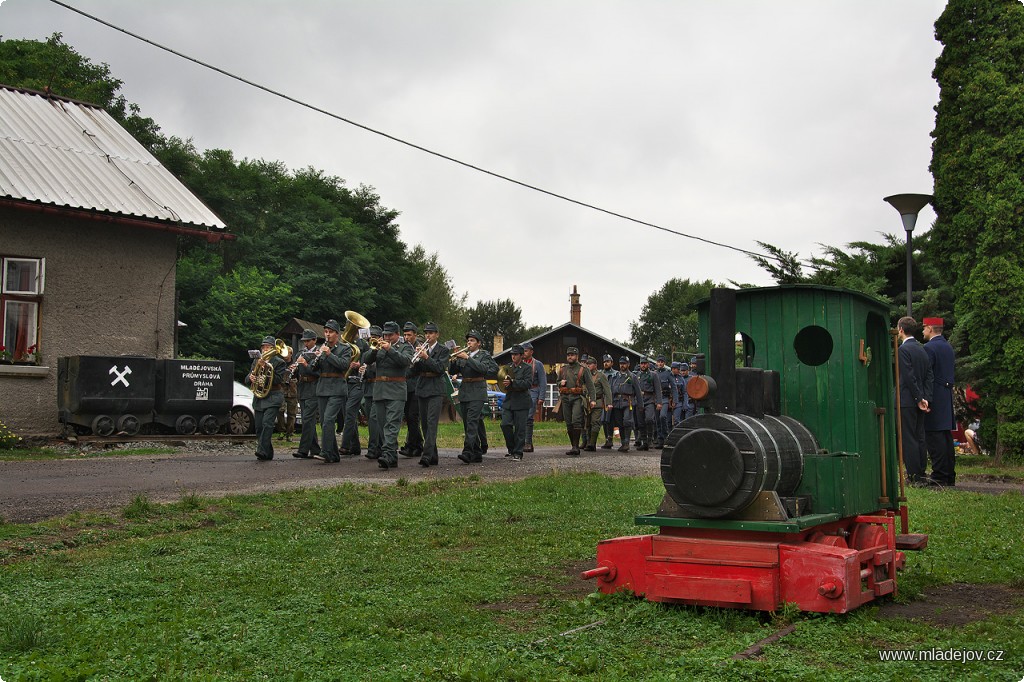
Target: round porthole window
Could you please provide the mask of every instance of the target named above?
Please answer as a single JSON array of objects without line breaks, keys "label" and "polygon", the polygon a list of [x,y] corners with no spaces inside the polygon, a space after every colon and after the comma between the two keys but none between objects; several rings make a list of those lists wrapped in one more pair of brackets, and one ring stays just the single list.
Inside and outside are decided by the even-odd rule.
[{"label": "round porthole window", "polygon": [[802,363],[811,366],[817,366],[825,363],[831,356],[834,346],[832,335],[824,328],[816,325],[812,325],[799,330],[794,340],[794,348],[798,358]]}]

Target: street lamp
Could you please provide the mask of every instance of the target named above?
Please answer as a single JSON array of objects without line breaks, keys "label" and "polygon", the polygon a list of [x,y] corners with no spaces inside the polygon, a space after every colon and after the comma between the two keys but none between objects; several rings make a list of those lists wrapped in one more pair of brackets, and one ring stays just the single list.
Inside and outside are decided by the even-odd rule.
[{"label": "street lamp", "polygon": [[899,194],[886,197],[883,200],[891,205],[900,213],[906,234],[906,279],[907,301],[907,317],[912,316],[912,277],[911,273],[912,253],[912,234],[920,210],[934,200],[933,195],[921,194]]}]

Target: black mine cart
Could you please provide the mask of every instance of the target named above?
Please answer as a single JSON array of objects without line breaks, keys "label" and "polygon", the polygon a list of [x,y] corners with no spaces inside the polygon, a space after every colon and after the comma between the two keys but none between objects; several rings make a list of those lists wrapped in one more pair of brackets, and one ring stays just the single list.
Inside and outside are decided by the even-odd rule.
[{"label": "black mine cart", "polygon": [[174,429],[177,434],[190,435],[198,431],[208,435],[216,433],[228,421],[233,399],[233,382],[234,362],[224,361],[175,360],[162,360],[157,362],[155,422]]},{"label": "black mine cart", "polygon": [[75,429],[78,433],[108,436],[118,432],[133,435],[145,424],[152,423],[155,397],[156,359],[147,357],[129,356],[74,356],[58,358],[58,415],[60,422]]}]

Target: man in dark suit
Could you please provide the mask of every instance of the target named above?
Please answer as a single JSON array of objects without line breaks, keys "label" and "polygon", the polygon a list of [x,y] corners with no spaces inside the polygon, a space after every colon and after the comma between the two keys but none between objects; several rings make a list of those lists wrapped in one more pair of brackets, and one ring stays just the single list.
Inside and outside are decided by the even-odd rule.
[{"label": "man in dark suit", "polygon": [[418,413],[422,430],[422,453],[418,463],[425,468],[438,463],[437,436],[438,424],[444,398],[448,392],[444,374],[447,370],[449,361],[449,350],[445,345],[438,343],[439,329],[435,323],[428,321],[424,327],[425,342],[416,352],[410,368],[410,377],[415,377],[418,383],[416,396],[419,404]]},{"label": "man in dark suit", "polygon": [[900,343],[898,354],[899,380],[899,397],[903,454],[907,477],[911,484],[926,485],[930,481],[925,474],[927,462],[927,450],[925,438],[925,416],[929,409],[929,403],[933,390],[933,375],[928,354],[914,336],[918,323],[911,317],[902,317],[897,323],[897,337]]},{"label": "man in dark suit", "polygon": [[929,357],[933,376],[933,392],[929,401],[930,409],[925,418],[925,425],[927,448],[932,464],[932,480],[943,486],[955,486],[955,461],[952,432],[956,427],[953,405],[953,394],[955,353],[943,335],[944,322],[942,318],[924,318],[923,335],[926,341],[924,348]]}]

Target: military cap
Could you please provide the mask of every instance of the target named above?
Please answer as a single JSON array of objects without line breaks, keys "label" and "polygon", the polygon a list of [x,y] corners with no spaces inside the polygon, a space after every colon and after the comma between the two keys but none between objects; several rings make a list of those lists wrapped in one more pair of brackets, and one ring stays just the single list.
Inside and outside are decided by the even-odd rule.
[{"label": "military cap", "polygon": [[522,345],[516,344],[511,347],[510,353],[514,355],[517,354],[524,354],[524,349]]},{"label": "military cap", "polygon": [[567,348],[566,353],[567,355],[572,354],[576,354],[578,356],[579,352],[578,348],[574,346],[571,346]]},{"label": "military cap", "polygon": [[689,370],[690,366],[689,364],[685,362],[681,362],[680,365],[680,369],[683,370]]},{"label": "military cap", "polygon": [[650,361],[650,359],[646,356],[642,356],[640,359],[640,363],[649,363]]},{"label": "military cap", "polygon": [[482,343],[482,338],[478,331],[471,330],[466,333],[465,337],[468,341],[468,339],[473,338]]},{"label": "military cap", "polygon": [[380,326],[376,325],[372,325],[369,329],[369,333],[371,337],[378,337],[378,338],[382,336],[382,330]]},{"label": "military cap", "polygon": [[309,329],[304,329],[302,333],[301,340],[305,341],[306,340],[317,340],[317,334],[313,330]]},{"label": "military cap", "polygon": [[324,328],[332,330],[339,333],[341,332],[341,328],[339,324],[336,320],[330,319],[325,323]]},{"label": "military cap", "polygon": [[586,361],[586,364],[594,364],[594,365],[598,364],[598,359],[594,356],[589,356]]},{"label": "military cap", "polygon": [[384,323],[382,328],[382,332],[386,334],[394,333],[396,334],[400,332],[400,329],[398,323],[394,321],[388,321]]},{"label": "military cap", "polygon": [[424,332],[439,332],[438,326],[433,322],[427,322],[424,327]]},{"label": "military cap", "polygon": [[418,330],[417,325],[410,321],[407,321],[404,325],[402,329],[403,332],[408,331],[417,332]]},{"label": "military cap", "polygon": [[603,357],[603,361],[613,361],[613,357],[609,354],[605,354]]},{"label": "military cap", "polygon": [[933,317],[924,318],[922,324],[925,326],[944,327],[944,322],[943,318]]},{"label": "military cap", "polygon": [[531,342],[525,342],[520,345],[525,350],[533,350],[534,348]]},{"label": "military cap", "polygon": [[262,339],[261,345],[269,345],[273,346],[277,343],[275,337],[271,336],[267,336]]},{"label": "military cap", "polygon": [[658,361],[664,362],[666,358],[665,357],[664,355],[658,355],[656,359]]},{"label": "military cap", "polygon": [[619,358],[619,362],[620,364],[624,363],[628,365],[630,361],[629,357],[624,355]]},{"label": "military cap", "polygon": [[681,363],[676,361],[672,361],[674,362],[671,362],[671,367],[672,369],[676,369],[680,368]]}]

